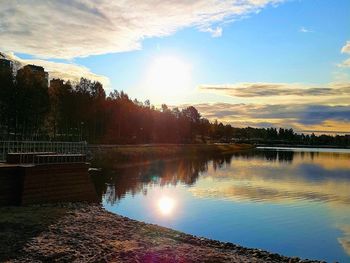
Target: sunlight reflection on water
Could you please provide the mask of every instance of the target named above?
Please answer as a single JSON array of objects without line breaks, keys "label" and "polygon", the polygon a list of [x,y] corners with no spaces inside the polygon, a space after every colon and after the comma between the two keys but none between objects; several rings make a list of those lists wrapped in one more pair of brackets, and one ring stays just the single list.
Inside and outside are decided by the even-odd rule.
[{"label": "sunlight reflection on water", "polygon": [[110,169],[108,165],[104,168],[107,178],[112,178],[108,185],[100,190],[106,209],[135,219],[158,224],[193,234],[236,243],[246,246],[260,248],[287,255],[331,261],[350,262],[350,152],[303,150],[278,151],[270,149],[238,153],[230,156],[200,157],[194,159],[184,158],[168,161],[160,161],[150,164],[123,169]]},{"label": "sunlight reflection on water", "polygon": [[167,216],[171,215],[174,211],[176,204],[175,200],[172,198],[167,196],[163,196],[157,201],[157,205],[159,210],[161,214]]}]

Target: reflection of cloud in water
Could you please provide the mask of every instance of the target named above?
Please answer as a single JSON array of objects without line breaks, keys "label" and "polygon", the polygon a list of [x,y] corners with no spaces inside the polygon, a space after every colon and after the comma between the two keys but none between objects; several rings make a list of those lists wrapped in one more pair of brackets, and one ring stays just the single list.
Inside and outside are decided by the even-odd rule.
[{"label": "reflection of cloud in water", "polygon": [[[317,165],[321,167],[326,170],[349,170],[350,166],[350,154],[344,153],[325,152],[319,153],[314,153],[312,158],[311,153],[307,153],[299,152],[301,153],[297,153],[296,157],[294,158],[293,163],[295,166],[299,166],[301,164],[312,164]],[[317,154],[316,156],[315,158],[315,154]]]},{"label": "reflection of cloud in water", "polygon": [[236,159],[232,161],[230,168],[213,171],[211,167],[204,177],[212,179],[206,180],[200,179],[194,187],[189,190],[198,197],[202,197],[206,198],[210,197],[230,199],[235,200],[247,200],[269,202],[297,202],[301,200],[328,202],[335,204],[350,204],[350,196],[348,190],[350,187],[349,171],[340,171],[336,170],[331,173],[325,171],[320,167],[316,165],[309,166],[302,164],[298,168],[292,165],[267,162],[265,160],[255,159],[248,161],[244,159]]},{"label": "reflection of cloud in water", "polygon": [[229,169],[214,170],[209,164],[209,171],[202,176],[211,176],[215,178],[230,178],[235,180],[256,181],[263,178],[264,181],[268,180],[274,182],[288,182],[288,184],[293,184],[299,182],[303,185],[327,184],[330,182],[339,185],[350,182],[350,154],[328,153],[305,153],[294,153],[293,162],[275,162],[279,159],[275,156],[275,159],[268,159],[266,156],[272,157],[272,153],[265,155],[259,153],[248,158],[246,156],[236,155],[234,159],[231,162]]},{"label": "reflection of cloud in water", "polygon": [[323,154],[311,155],[305,154],[301,155],[295,154],[292,163],[284,162],[268,161],[262,158],[256,158],[248,160],[239,156],[232,160],[230,167],[225,169],[214,170],[210,165],[207,173],[200,177],[195,186],[188,190],[197,198],[206,198],[221,199],[236,202],[248,201],[249,202],[260,202],[292,205],[298,207],[310,205],[315,202],[323,205],[329,211],[329,215],[343,234],[337,239],[346,253],[350,255],[350,225],[343,222],[350,222],[350,159],[348,154],[337,154],[321,153]]},{"label": "reflection of cloud in water", "polygon": [[309,201],[318,201],[326,203],[341,204],[350,205],[350,197],[347,190],[350,189],[350,182],[344,182],[340,183],[329,180],[314,184],[308,181],[299,180],[299,181],[284,180],[283,176],[278,180],[265,180],[259,176],[246,178],[241,180],[233,175],[230,179],[226,177],[225,179],[214,180],[208,178],[198,181],[195,187],[190,188],[189,191],[197,197],[210,198],[219,198],[230,199],[234,201],[246,200],[249,201],[288,203],[293,202],[298,202],[302,200]]},{"label": "reflection of cloud in water", "polygon": [[345,252],[349,255],[350,255],[350,225],[342,225],[338,227],[343,233],[344,236],[339,238],[338,237],[338,241],[342,246]]}]

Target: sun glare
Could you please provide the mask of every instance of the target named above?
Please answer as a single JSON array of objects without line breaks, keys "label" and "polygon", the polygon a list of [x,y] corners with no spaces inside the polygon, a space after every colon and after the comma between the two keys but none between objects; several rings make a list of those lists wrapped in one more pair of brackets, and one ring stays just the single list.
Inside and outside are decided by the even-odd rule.
[{"label": "sun glare", "polygon": [[145,84],[148,92],[151,99],[156,97],[158,99],[167,100],[177,98],[186,94],[190,90],[191,86],[191,68],[189,64],[183,60],[178,57],[170,56],[163,56],[155,59],[151,64],[146,75],[146,79]]},{"label": "sun glare", "polygon": [[170,215],[173,211],[176,205],[176,203],[174,199],[166,196],[159,198],[157,205],[158,205],[158,208],[161,214],[166,215]]}]

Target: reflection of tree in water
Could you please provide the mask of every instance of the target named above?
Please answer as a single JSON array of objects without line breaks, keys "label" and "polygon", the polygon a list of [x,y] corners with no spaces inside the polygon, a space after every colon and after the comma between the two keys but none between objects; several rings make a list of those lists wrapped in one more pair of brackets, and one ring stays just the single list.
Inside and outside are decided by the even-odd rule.
[{"label": "reflection of tree in water", "polygon": [[256,150],[254,151],[243,151],[228,155],[199,156],[196,158],[188,158],[168,159],[142,163],[137,163],[130,160],[127,166],[117,167],[112,163],[108,162],[95,164],[97,167],[101,167],[103,171],[92,177],[93,178],[98,196],[102,199],[104,196],[108,202],[113,204],[120,199],[127,193],[134,194],[141,192],[147,194],[147,186],[154,185],[161,186],[182,184],[193,185],[197,180],[200,174],[206,172],[209,164],[212,164],[214,170],[220,169],[225,165],[229,165],[232,159],[262,159],[269,162],[292,163],[295,156],[300,156],[300,158],[314,158],[318,154],[311,152],[299,152],[287,151],[265,150]]},{"label": "reflection of tree in water", "polygon": [[147,190],[144,186],[155,185],[163,186],[170,185],[185,184],[190,186],[194,184],[200,175],[208,170],[208,164],[211,160],[214,169],[219,169],[225,164],[229,164],[233,155],[220,155],[218,156],[201,156],[197,158],[183,158],[168,160],[159,160],[130,166],[118,167],[113,167],[113,164],[107,163],[97,165],[102,168],[102,172],[97,173],[92,176],[98,195],[101,199],[105,197],[108,203],[114,203],[123,197],[127,192],[133,195],[140,192],[147,194]]},{"label": "reflection of tree in water", "polygon": [[293,151],[279,151],[278,154],[278,161],[281,162],[291,162],[293,161],[294,153]]},{"label": "reflection of tree in water", "polygon": [[272,161],[285,162],[289,163],[293,162],[294,156],[296,153],[292,151],[286,151],[266,150],[257,150],[253,151],[250,151],[238,152],[234,154],[234,157],[237,158],[252,159],[251,158],[259,159],[263,159],[268,161]]}]

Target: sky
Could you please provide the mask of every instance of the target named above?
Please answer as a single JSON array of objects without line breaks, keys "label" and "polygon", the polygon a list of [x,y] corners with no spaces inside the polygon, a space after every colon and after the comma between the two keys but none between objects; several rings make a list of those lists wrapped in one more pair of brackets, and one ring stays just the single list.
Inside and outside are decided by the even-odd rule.
[{"label": "sky", "polygon": [[24,1],[2,0],[0,4],[0,49],[6,56],[23,64],[32,63],[44,66],[52,77],[76,80],[83,76],[103,83],[107,93],[115,89],[124,91],[131,97],[143,101],[149,99],[156,107],[164,103],[173,107],[195,106],[204,117],[241,127],[288,127],[300,132],[318,132],[334,134],[350,133],[350,0],[184,0],[172,1],[147,0],[114,1],[106,0],[69,0],[56,1],[30,0]]}]

